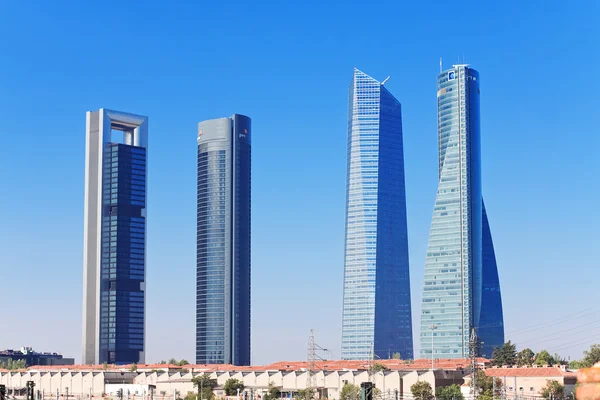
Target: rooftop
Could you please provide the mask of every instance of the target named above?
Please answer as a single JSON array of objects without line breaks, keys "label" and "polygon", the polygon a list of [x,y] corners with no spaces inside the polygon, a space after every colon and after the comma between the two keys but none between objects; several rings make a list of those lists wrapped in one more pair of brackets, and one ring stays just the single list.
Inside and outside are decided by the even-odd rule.
[{"label": "rooftop", "polygon": [[[228,364],[191,364],[182,366],[167,364],[136,364],[137,372],[156,370],[186,370],[194,372],[217,372],[221,371],[238,372],[288,371],[299,371],[309,369],[308,361],[281,361],[275,363],[259,366],[236,366]],[[379,364],[390,370],[395,371],[401,370],[406,371],[431,369],[431,359],[403,360],[391,359],[393,360],[359,361],[339,360],[319,361],[314,364],[314,370],[333,371],[363,371],[368,370],[370,365]],[[26,370],[39,371],[130,371],[131,365],[85,365],[70,365],[68,366],[31,366]],[[470,364],[470,359],[436,359],[434,365],[436,369],[455,370],[466,369]],[[481,365],[487,365],[489,361],[480,357],[477,362]]]}]

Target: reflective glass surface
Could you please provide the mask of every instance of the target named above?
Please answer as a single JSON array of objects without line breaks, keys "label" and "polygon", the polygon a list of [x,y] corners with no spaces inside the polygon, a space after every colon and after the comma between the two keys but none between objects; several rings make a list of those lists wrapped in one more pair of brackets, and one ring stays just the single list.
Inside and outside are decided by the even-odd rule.
[{"label": "reflective glass surface", "polygon": [[146,149],[117,143],[109,143],[104,147],[103,160],[103,200],[102,217],[100,307],[100,357],[99,362],[125,364],[140,361],[140,354],[144,349],[144,296],[143,285],[145,278],[145,217],[143,211],[146,205]]},{"label": "reflective glass surface", "polygon": [[235,114],[231,120],[225,119],[206,121],[204,139],[210,131],[211,139],[199,140],[198,151],[197,233],[197,310],[196,333],[196,363],[250,365],[250,338],[251,222],[251,161],[250,118]]},{"label": "reflective glass surface", "polygon": [[226,227],[229,223],[229,209],[231,192],[229,188],[231,179],[228,166],[230,162],[226,150],[217,150],[205,151],[199,146],[198,159],[198,193],[197,216],[197,345],[196,353],[199,362],[210,364],[215,363],[225,363],[226,332],[230,327],[226,317],[226,307],[229,303],[229,278],[227,268],[229,261],[226,239]]},{"label": "reflective glass surface", "polygon": [[[484,245],[493,248],[489,234],[489,242],[484,242],[484,213],[482,208],[481,181],[479,101],[479,74],[475,70],[461,65],[441,73],[438,77],[438,147],[439,161],[438,188],[430,232],[426,258],[421,317],[421,358],[436,358],[460,358],[469,356],[469,340],[472,328],[480,328],[483,299],[486,271],[491,264],[482,260],[490,251],[484,252]],[[499,283],[496,290],[499,296]],[[493,269],[496,270],[494,257]]]},{"label": "reflective glass surface", "polygon": [[348,148],[345,258],[342,339],[342,359],[368,359],[373,354],[385,359],[392,353],[399,352],[403,358],[412,358],[412,334],[406,216],[402,138],[402,123],[400,103],[377,81],[359,70],[355,70],[349,93]]}]

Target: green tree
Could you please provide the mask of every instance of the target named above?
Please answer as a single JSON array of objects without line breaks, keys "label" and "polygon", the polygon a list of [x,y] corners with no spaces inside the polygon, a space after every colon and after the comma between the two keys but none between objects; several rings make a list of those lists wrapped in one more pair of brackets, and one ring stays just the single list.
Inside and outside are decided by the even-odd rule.
[{"label": "green tree", "polygon": [[193,392],[188,392],[185,398],[181,400],[197,400],[197,394],[196,394]]},{"label": "green tree", "polygon": [[598,344],[595,344],[591,345],[590,350],[584,352],[584,357],[582,361],[581,362],[581,367],[586,368],[592,367],[596,363],[600,362],[600,345]]},{"label": "green tree", "polygon": [[401,356],[399,352],[396,352],[392,354],[392,359],[399,359],[397,360],[401,359]]},{"label": "green tree", "polygon": [[277,400],[281,397],[281,393],[279,389],[278,388],[274,386],[273,382],[270,382],[269,385],[267,392],[263,397],[263,400]]},{"label": "green tree", "polygon": [[437,400],[464,400],[461,390],[460,385],[454,384],[449,386],[439,387],[436,388],[436,396]]},{"label": "green tree", "polygon": [[492,355],[494,365],[500,366],[504,365],[511,366],[515,365],[517,362],[517,358],[516,345],[512,344],[510,340],[509,342],[504,343],[501,348],[495,348]]},{"label": "green tree", "polygon": [[[498,378],[488,377],[483,370],[477,370],[477,389],[479,393],[478,400],[492,400],[501,396],[502,381]],[[495,380],[495,389],[496,389],[494,394],[494,378]]]},{"label": "green tree", "polygon": [[380,363],[375,363],[370,367],[371,372],[377,373],[378,372],[385,371],[389,370],[386,366]]},{"label": "green tree", "polygon": [[564,399],[564,386],[555,380],[548,380],[546,385],[540,392],[541,396],[546,399],[560,400]]},{"label": "green tree", "polygon": [[187,360],[183,359],[175,363],[176,365],[180,366],[189,365],[189,362]]},{"label": "green tree", "polygon": [[198,395],[200,400],[212,400],[214,397],[213,389],[217,386],[217,381],[210,378],[210,375],[202,374],[195,377],[191,380],[193,384],[198,390]]},{"label": "green tree", "polygon": [[229,378],[225,383],[223,387],[224,390],[227,396],[232,396],[237,395],[238,389],[241,393],[244,389],[244,385],[243,382],[237,379]]},{"label": "green tree", "polygon": [[310,388],[306,388],[308,389],[303,389],[298,391],[295,397],[296,399],[301,400],[309,400],[314,399],[315,395],[315,390]]},{"label": "green tree", "polygon": [[178,361],[174,358],[170,358],[167,362],[167,364],[172,365],[177,365]]},{"label": "green tree", "polygon": [[433,394],[431,386],[428,382],[423,381],[419,381],[412,385],[410,389],[414,399],[417,400],[429,400],[433,399]]},{"label": "green tree", "polygon": [[27,367],[26,363],[24,359],[14,360],[9,358],[6,363],[2,362],[0,362],[0,369],[15,370],[21,369],[25,369]]},{"label": "green tree", "polygon": [[522,366],[531,366],[533,362],[535,356],[534,352],[531,349],[527,348],[522,350],[517,354],[517,365],[521,367]]},{"label": "green tree", "polygon": [[360,400],[361,398],[361,392],[359,387],[355,385],[347,383],[345,383],[340,393],[340,400]]},{"label": "green tree", "polygon": [[555,362],[554,358],[550,355],[548,351],[544,350],[542,350],[536,354],[534,360],[534,364],[538,366],[547,365],[551,366],[555,364]]},{"label": "green tree", "polygon": [[578,360],[573,360],[568,364],[568,368],[571,369],[576,369],[583,368],[583,362]]},{"label": "green tree", "polygon": [[136,372],[137,370],[137,365],[134,361],[134,363],[132,363],[129,369],[130,372]]}]

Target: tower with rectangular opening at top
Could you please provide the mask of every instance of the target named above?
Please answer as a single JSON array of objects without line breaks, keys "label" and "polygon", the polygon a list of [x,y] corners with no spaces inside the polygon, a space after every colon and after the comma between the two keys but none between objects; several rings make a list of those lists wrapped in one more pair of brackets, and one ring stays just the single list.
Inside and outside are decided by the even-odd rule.
[{"label": "tower with rectangular opening at top", "polygon": [[124,364],[144,362],[145,329],[145,268],[147,179],[148,117],[105,109],[86,113],[86,157],[85,180],[83,300],[83,352],[82,363],[87,364]]}]

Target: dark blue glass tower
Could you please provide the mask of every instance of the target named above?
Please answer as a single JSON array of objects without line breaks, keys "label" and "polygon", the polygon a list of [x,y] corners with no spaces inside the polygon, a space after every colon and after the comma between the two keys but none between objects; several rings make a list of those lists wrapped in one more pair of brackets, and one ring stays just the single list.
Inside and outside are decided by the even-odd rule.
[{"label": "dark blue glass tower", "polygon": [[413,359],[411,305],[403,152],[401,104],[380,82],[356,69],[349,92],[347,196],[343,317],[342,336],[342,359],[353,359],[388,358],[396,352],[404,359]]},{"label": "dark blue glass tower", "polygon": [[198,135],[197,250],[197,309],[196,332],[196,362],[203,364],[221,364],[250,365],[250,322],[251,196],[251,121],[248,117],[236,114],[231,117],[199,122]]},{"label": "dark blue glass tower", "polygon": [[109,142],[104,149],[102,240],[100,298],[100,363],[125,364],[140,361],[140,354],[144,349],[144,296],[145,262],[145,237],[146,225],[144,212],[146,205],[146,148]]},{"label": "dark blue glass tower", "polygon": [[503,310],[498,272],[492,237],[484,202],[482,204],[483,213],[482,260],[483,266],[482,281],[481,312],[479,320],[479,328],[477,332],[480,340],[483,344],[481,350],[481,355],[490,358],[495,347],[500,347],[504,342]]},{"label": "dark blue glass tower", "polygon": [[110,363],[119,364],[144,363],[145,321],[145,263],[146,229],[147,147],[147,132],[148,122],[146,117],[104,109],[87,114],[86,172],[85,192],[83,334],[83,363],[88,364]]}]

